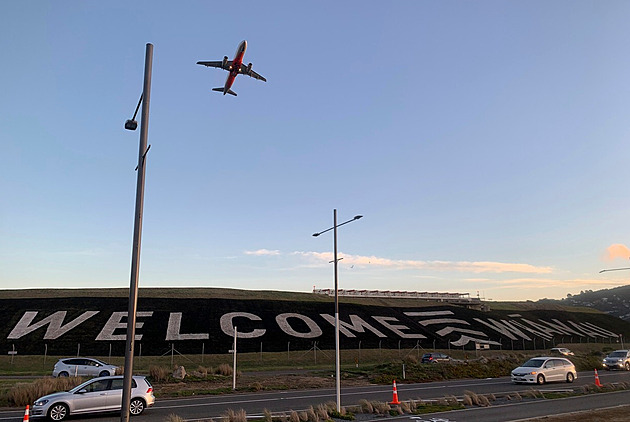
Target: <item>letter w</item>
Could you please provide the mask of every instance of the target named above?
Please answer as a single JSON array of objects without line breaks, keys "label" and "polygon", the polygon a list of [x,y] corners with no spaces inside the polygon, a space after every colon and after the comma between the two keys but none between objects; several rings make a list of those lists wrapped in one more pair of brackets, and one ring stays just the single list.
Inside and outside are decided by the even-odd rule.
[{"label": "letter w", "polygon": [[98,313],[100,311],[87,311],[77,318],[64,325],[62,325],[68,311],[58,311],[34,324],[30,325],[39,312],[35,311],[27,311],[20,320],[8,336],[7,339],[18,339],[44,326],[48,325],[44,339],[51,340],[56,339]]}]

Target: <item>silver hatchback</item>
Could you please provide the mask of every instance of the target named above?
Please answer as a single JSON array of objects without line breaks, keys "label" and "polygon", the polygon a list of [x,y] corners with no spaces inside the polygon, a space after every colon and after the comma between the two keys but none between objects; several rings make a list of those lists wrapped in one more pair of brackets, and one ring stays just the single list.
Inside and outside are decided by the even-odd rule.
[{"label": "silver hatchback", "polygon": [[78,358],[68,358],[60,359],[54,366],[52,374],[54,377],[83,376],[88,376],[92,377],[101,376],[108,376],[115,375],[118,368],[117,366],[108,364],[97,359],[77,357]]},{"label": "silver hatchback", "polygon": [[577,377],[577,373],[574,364],[569,360],[565,358],[555,357],[537,357],[529,360],[519,367],[515,368],[511,373],[511,379],[513,383],[531,383],[542,384],[553,381],[565,381],[571,384]]},{"label": "silver hatchback", "polygon": [[[85,382],[67,392],[55,393],[41,397],[34,402],[31,413],[32,417],[46,417],[53,421],[61,421],[72,415],[112,411],[120,411],[122,404],[123,376],[111,376],[96,378]],[[148,407],[152,406],[155,401],[152,385],[144,376],[133,376],[132,381],[132,386],[130,408],[130,414],[135,416],[140,414]]]}]

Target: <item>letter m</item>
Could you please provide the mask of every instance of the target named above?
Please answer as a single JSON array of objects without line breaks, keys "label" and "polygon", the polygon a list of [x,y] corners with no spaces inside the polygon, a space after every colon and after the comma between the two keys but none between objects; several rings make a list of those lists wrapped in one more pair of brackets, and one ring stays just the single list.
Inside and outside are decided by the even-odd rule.
[{"label": "letter m", "polygon": [[52,340],[56,339],[98,313],[100,311],[87,311],[75,319],[64,325],[63,324],[67,311],[58,311],[47,317],[31,325],[38,312],[36,311],[27,311],[16,325],[6,339],[18,339],[42,327],[47,325],[46,333],[43,339]]}]

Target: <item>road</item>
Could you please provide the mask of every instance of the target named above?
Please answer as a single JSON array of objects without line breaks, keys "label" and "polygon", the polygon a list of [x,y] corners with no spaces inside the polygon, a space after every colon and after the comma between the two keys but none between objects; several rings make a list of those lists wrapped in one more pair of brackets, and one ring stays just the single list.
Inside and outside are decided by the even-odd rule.
[{"label": "road", "polygon": [[[140,416],[132,418],[134,422],[164,421],[169,414],[174,413],[189,421],[212,418],[218,420],[227,409],[239,410],[244,409],[248,416],[261,415],[265,409],[275,412],[288,412],[292,410],[303,410],[310,406],[335,400],[335,389],[321,389],[319,390],[297,390],[250,393],[157,400],[155,406]],[[458,422],[476,421],[493,422],[503,422],[550,414],[556,414],[570,411],[601,408],[630,402],[630,391],[554,400],[551,407],[549,400],[533,402],[518,402],[502,405],[422,416],[406,416],[401,419],[421,421],[436,417]],[[502,378],[461,380],[415,384],[397,383],[399,400],[437,399],[450,395],[461,397],[467,389],[478,394],[493,394],[498,395],[512,392],[529,390],[532,386],[526,385],[513,385],[507,376]],[[392,386],[376,386],[352,387],[342,387],[342,404],[346,406],[356,404],[362,399],[384,401],[392,401]],[[594,380],[593,372],[580,372],[575,384],[558,383],[548,384],[536,389],[549,391],[566,389],[570,386],[592,384]],[[600,373],[601,383],[619,382],[623,381],[630,382],[630,373],[624,371]],[[121,420],[116,413],[96,416],[72,418],[71,421],[113,422]],[[0,421],[21,421],[24,411],[0,411]]]}]

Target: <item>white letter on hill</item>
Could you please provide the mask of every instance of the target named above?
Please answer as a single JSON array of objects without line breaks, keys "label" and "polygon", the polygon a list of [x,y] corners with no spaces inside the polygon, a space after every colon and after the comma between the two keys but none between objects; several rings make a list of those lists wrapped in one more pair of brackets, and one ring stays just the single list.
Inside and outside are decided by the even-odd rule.
[{"label": "white letter on hill", "polygon": [[51,315],[32,325],[29,325],[38,313],[37,311],[26,312],[8,336],[7,339],[18,339],[34,331],[43,326],[48,325],[44,339],[49,340],[56,339],[98,313],[100,311],[87,311],[77,318],[63,326],[62,325],[68,311],[58,311]]},{"label": "white letter on hill", "polygon": [[170,312],[169,319],[166,337],[165,339],[166,341],[175,340],[190,340],[209,339],[209,333],[189,334],[180,334],[182,314],[181,312]]}]

